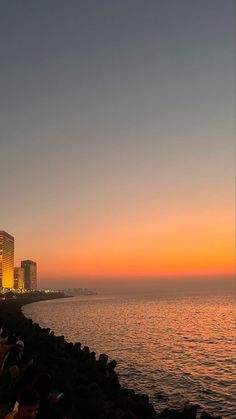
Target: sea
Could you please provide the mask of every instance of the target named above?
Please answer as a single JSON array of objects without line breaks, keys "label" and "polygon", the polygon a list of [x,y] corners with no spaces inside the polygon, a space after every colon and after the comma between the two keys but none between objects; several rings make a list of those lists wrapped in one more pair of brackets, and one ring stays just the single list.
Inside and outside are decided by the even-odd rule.
[{"label": "sea", "polygon": [[134,295],[102,295],[80,296],[62,299],[38,302],[27,305],[22,308],[24,314],[42,327],[48,327],[58,335],[64,335],[68,342],[81,342],[82,346],[89,346],[91,351],[95,351],[97,357],[102,353],[107,353],[108,357],[117,361],[116,370],[123,386],[134,389],[136,392],[148,394],[158,412],[167,407],[180,408],[189,403],[196,403],[209,413],[226,418],[236,418],[236,383],[235,318],[235,298],[232,292],[219,295],[193,293],[189,295],[160,295],[154,292]]}]

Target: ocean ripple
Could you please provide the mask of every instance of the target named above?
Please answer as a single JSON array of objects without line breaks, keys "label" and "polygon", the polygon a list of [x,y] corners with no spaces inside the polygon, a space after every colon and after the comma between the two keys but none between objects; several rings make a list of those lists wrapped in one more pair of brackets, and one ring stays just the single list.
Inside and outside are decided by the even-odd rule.
[{"label": "ocean ripple", "polygon": [[98,354],[107,352],[110,358],[115,358],[118,362],[117,370],[122,384],[149,395],[157,411],[167,406],[180,407],[187,402],[197,403],[209,412],[229,418],[235,418],[235,396],[236,392],[235,377],[236,369],[235,348],[234,311],[234,299],[230,296],[200,297],[184,298],[136,297],[105,298],[98,296],[92,296],[35,303],[24,307],[23,312],[44,327],[49,327],[58,335],[64,335],[67,340],[73,342],[80,341],[83,345],[87,345]]}]

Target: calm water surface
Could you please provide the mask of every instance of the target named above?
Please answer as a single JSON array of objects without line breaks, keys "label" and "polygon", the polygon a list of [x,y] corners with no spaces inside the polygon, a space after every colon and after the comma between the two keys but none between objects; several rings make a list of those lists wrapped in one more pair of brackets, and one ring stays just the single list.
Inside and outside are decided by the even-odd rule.
[{"label": "calm water surface", "polygon": [[[227,418],[236,418],[235,404],[236,388],[235,382],[236,370],[235,345],[235,308],[233,295],[219,296],[195,296],[188,297],[162,297],[154,296],[118,297],[86,296],[30,304],[23,308],[23,313],[44,327],[49,327],[58,335],[64,335],[68,341],[81,343],[87,345],[98,354],[105,353],[118,362],[117,370],[121,383],[138,391],[147,393],[158,411],[167,406],[181,407],[187,401],[199,404],[208,411]],[[158,394],[165,396],[169,399],[158,401]]]}]

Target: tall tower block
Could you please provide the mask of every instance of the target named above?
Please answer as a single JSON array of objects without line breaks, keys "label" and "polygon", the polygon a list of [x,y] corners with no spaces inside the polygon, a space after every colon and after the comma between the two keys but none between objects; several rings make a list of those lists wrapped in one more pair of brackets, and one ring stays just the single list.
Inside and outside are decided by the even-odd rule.
[{"label": "tall tower block", "polygon": [[4,231],[0,231],[0,288],[8,288],[12,289],[14,284],[14,237],[12,236],[8,233]]},{"label": "tall tower block", "polygon": [[24,268],[24,288],[27,290],[36,290],[37,288],[37,263],[31,260],[23,260],[25,261],[21,261],[21,267]]}]

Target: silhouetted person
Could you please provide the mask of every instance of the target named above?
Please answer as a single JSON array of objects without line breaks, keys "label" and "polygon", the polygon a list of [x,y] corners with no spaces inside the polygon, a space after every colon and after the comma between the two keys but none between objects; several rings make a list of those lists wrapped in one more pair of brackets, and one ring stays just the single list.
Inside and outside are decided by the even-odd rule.
[{"label": "silhouetted person", "polygon": [[39,396],[37,392],[33,389],[31,388],[27,388],[22,391],[19,396],[15,407],[13,411],[7,414],[4,419],[31,419],[35,418],[38,412],[39,404]]},{"label": "silhouetted person", "polygon": [[61,418],[61,414],[57,410],[57,405],[60,399],[57,393],[53,393],[49,390],[51,390],[51,376],[46,373],[42,373],[37,377],[33,383],[33,387],[38,393],[40,397],[40,401],[38,413],[37,418],[40,419],[52,419]]}]

